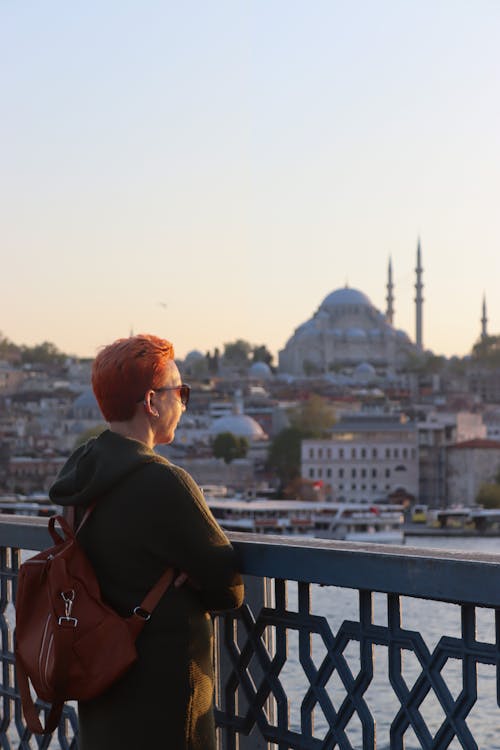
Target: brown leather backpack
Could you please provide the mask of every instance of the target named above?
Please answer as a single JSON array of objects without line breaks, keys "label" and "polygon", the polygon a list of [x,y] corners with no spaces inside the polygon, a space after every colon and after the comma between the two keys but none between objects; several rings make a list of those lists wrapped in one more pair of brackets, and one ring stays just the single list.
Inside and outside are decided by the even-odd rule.
[{"label": "brown leather backpack", "polygon": [[[26,722],[30,731],[40,734],[49,734],[57,727],[65,700],[88,700],[101,694],[129,669],[137,657],[135,641],[158,602],[173,580],[174,570],[170,567],[128,618],[122,618],[102,600],[98,583],[93,569],[70,526],[61,515],[49,519],[49,531],[56,545],[29,559],[20,566],[17,586],[16,609],[16,637],[15,652],[17,680]],[[42,725],[30,691],[28,677],[39,699],[52,704],[45,727]],[[56,521],[62,527],[65,538],[55,530]],[[92,510],[92,505],[86,513],[79,528],[84,524]]]}]

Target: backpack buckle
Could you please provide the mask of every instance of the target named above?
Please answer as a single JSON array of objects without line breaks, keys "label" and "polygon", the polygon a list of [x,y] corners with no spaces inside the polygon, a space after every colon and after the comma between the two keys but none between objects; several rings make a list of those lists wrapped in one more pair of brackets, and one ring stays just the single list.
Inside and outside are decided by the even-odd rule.
[{"label": "backpack buckle", "polygon": [[151,618],[151,613],[139,606],[136,606],[133,611],[133,614],[147,621]]},{"label": "backpack buckle", "polygon": [[58,618],[58,624],[59,626],[64,625],[68,626],[70,623],[73,628],[76,628],[78,623],[78,619],[73,617],[67,616],[62,616]]}]

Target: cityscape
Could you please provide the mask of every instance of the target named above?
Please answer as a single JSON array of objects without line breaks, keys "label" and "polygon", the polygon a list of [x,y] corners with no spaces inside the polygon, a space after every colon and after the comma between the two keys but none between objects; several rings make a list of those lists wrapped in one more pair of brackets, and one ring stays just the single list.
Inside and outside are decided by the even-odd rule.
[{"label": "cityscape", "polygon": [[[500,4],[498,0],[341,3],[337,0],[191,3],[121,2],[52,3],[0,3],[0,46],[2,62],[0,212],[2,251],[0,342],[1,747],[177,747],[172,726],[192,731],[192,748],[392,750],[499,750],[500,633],[500,251],[499,177],[500,173]],[[150,429],[167,404],[182,413],[173,442],[153,447],[169,464],[148,453],[154,483],[130,473],[130,494],[91,492],[90,521],[74,538],[91,562],[105,607],[143,627],[137,649],[139,682],[76,706],[70,695],[52,737],[37,737],[39,720],[52,721],[47,702],[37,701],[29,717],[22,705],[33,692],[19,681],[24,601],[30,657],[47,685],[61,632],[84,667],[105,662],[121,642],[97,621],[78,644],[82,580],[50,587],[51,573],[73,572],[51,545],[72,545],[71,512],[49,501],[49,489],[77,446],[85,457],[112,443],[113,465],[121,438],[142,439],[147,433],[109,434],[90,384],[93,359],[108,343],[143,332],[170,340],[185,389],[168,395],[150,392],[137,414]],[[141,600],[167,564],[175,578],[154,612]],[[216,594],[230,568],[244,579],[245,599]],[[35,571],[37,607],[22,592],[26,562]],[[191,483],[176,498],[184,473],[184,468],[203,492]],[[210,744],[202,737],[201,716],[210,721]],[[31,615],[37,616],[41,641],[30,631]],[[58,690],[70,670],[54,670]],[[96,708],[95,736],[84,725]],[[42,593],[51,588],[52,599],[48,613]],[[123,442],[127,450],[143,450],[145,444]]]},{"label": "cityscape", "polygon": [[[434,510],[462,507],[500,507],[500,337],[489,333],[486,298],[478,301],[477,339],[471,343],[470,354],[462,358],[437,356],[425,348],[424,267],[422,245],[418,239],[415,257],[415,330],[413,336],[392,326],[396,300],[391,259],[387,267],[386,310],[378,311],[362,291],[346,286],[330,292],[307,321],[296,326],[275,362],[265,343],[254,345],[237,337],[222,350],[192,351],[178,363],[184,380],[192,386],[192,397],[172,445],[156,448],[166,457],[188,470],[202,487],[215,488],[237,498],[266,498],[337,503],[402,503],[407,510],[422,505]],[[1,398],[0,467],[1,495],[19,499],[45,499],[51,483],[73,448],[105,427],[90,386],[91,360],[67,356],[48,343],[33,347],[17,346],[4,335],[1,342],[0,389]]]}]

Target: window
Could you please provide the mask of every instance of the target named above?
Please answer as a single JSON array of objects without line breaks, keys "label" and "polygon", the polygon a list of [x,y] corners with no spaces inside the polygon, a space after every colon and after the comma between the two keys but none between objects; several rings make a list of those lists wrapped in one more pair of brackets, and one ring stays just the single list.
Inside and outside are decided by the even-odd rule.
[{"label": "window", "polygon": [[309,457],[310,459],[314,458],[314,452],[313,448],[310,448],[309,451]]},{"label": "window", "polygon": [[339,458],[344,458],[344,450],[345,449],[341,448],[339,450]]},{"label": "window", "polygon": [[363,448],[361,450],[361,458],[366,458],[366,450],[367,449]]},{"label": "window", "polygon": [[385,453],[385,455],[387,459],[390,458],[390,449],[388,448],[386,448]]},{"label": "window", "polygon": [[339,478],[343,478],[344,476],[344,469],[342,468],[340,468],[338,472],[338,474]]},{"label": "window", "polygon": [[318,478],[322,478],[322,469],[320,468],[317,470],[317,474]]},{"label": "window", "polygon": [[327,458],[330,459],[331,459],[331,450],[329,447],[327,450]]},{"label": "window", "polygon": [[332,473],[331,467],[330,469],[329,467],[326,471],[326,475],[329,479],[331,477]]},{"label": "window", "polygon": [[315,469],[311,468],[309,470],[309,476],[310,478],[314,478],[314,470]]},{"label": "window", "polygon": [[322,448],[319,448],[318,451],[318,458],[322,460],[323,454]]},{"label": "window", "polygon": [[385,469],[385,476],[386,478],[390,477],[390,469],[386,468],[388,469]]},{"label": "window", "polygon": [[351,486],[352,491],[353,490],[356,490],[356,485],[354,482]]},{"label": "window", "polygon": [[373,448],[372,451],[372,458],[376,459],[377,457],[377,448]]},{"label": "window", "polygon": [[372,484],[371,487],[372,491],[376,491],[377,490],[377,486],[376,484]]},{"label": "window", "polygon": [[356,470],[354,467],[351,472],[351,475],[354,479],[356,476]]},{"label": "window", "polygon": [[355,459],[356,457],[356,448],[352,448],[351,451],[351,458]]},{"label": "window", "polygon": [[396,448],[394,450],[394,458],[399,458],[399,450],[400,449]]},{"label": "window", "polygon": [[372,476],[373,478],[377,477],[377,470],[378,469],[374,468],[372,470]]},{"label": "window", "polygon": [[408,450],[407,448],[403,448],[402,451],[402,457],[405,459],[407,459],[408,455]]},{"label": "window", "polygon": [[361,477],[364,478],[365,478],[367,473],[366,471],[367,470],[363,468],[362,470],[361,468]]}]

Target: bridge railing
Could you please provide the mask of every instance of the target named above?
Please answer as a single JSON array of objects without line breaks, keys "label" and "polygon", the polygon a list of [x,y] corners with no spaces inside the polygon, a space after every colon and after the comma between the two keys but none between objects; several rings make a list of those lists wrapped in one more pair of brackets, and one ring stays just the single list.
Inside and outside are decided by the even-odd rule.
[{"label": "bridge railing", "polygon": [[[246,602],[239,612],[215,618],[217,679],[216,714],[220,747],[224,750],[292,749],[301,750],[437,749],[500,747],[500,556],[260,536],[230,534],[239,555],[247,586]],[[13,659],[14,596],[21,550],[41,550],[50,543],[44,520],[15,517],[0,521],[0,617],[2,676],[1,685],[0,748],[77,748],[77,724],[74,707],[69,704],[53,741],[32,737],[25,728],[14,676]]]}]

